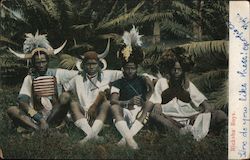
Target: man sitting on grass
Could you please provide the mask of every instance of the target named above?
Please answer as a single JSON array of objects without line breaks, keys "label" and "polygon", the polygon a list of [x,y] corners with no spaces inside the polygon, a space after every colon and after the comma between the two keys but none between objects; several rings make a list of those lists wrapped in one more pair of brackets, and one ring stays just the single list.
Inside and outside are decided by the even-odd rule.
[{"label": "man sitting on grass", "polygon": [[68,81],[78,73],[77,71],[71,71],[60,69],[52,69],[48,68],[49,56],[58,53],[64,47],[65,43],[59,48],[54,50],[49,44],[45,35],[39,35],[38,31],[34,37],[32,34],[26,34],[26,39],[23,46],[25,54],[20,54],[10,49],[11,52],[17,56],[23,59],[31,60],[31,66],[30,72],[25,78],[18,96],[18,106],[12,106],[7,109],[7,112],[9,116],[14,122],[15,125],[21,126],[27,129],[39,130],[40,129],[46,129],[52,124],[60,124],[65,117],[69,109],[69,102],[70,98],[68,94],[62,94],[62,84]]},{"label": "man sitting on grass", "polygon": [[102,65],[101,59],[105,57],[105,54],[98,54],[94,51],[89,51],[84,53],[82,57],[82,62],[80,66],[80,70],[82,70],[81,74],[75,77],[64,85],[65,90],[74,92],[78,100],[71,102],[71,114],[75,125],[86,133],[86,137],[78,143],[83,144],[88,141],[92,139],[98,140],[99,138],[98,134],[102,129],[110,107],[110,103],[107,98],[105,92],[109,87],[109,83],[122,77],[122,71],[108,70],[102,69],[103,63]]},{"label": "man sitting on grass", "polygon": [[[140,76],[137,73],[138,64],[140,64],[143,60],[143,52],[140,46],[141,44],[140,37],[134,26],[130,33],[126,32],[124,33],[123,37],[125,44],[119,53],[119,57],[122,62],[122,66],[124,77],[112,83],[111,92],[111,110],[114,115],[115,119],[115,125],[117,129],[124,138],[117,144],[121,145],[125,145],[126,143],[133,149],[138,149],[138,144],[134,141],[133,137],[136,133],[140,131],[143,126],[143,121],[146,117],[148,112],[150,112],[153,106],[151,103],[149,105],[148,101],[153,91],[153,84],[148,77]],[[129,130],[128,125],[132,127]],[[137,115],[141,112],[140,116]],[[126,123],[125,119],[128,121]],[[132,39],[135,38],[135,40]]]},{"label": "man sitting on grass", "polygon": [[[150,100],[151,102],[155,104],[154,108],[151,114],[151,117],[158,122],[167,127],[178,131],[183,134],[187,133],[191,133],[196,140],[200,140],[206,136],[209,131],[216,133],[219,133],[222,128],[227,124],[227,116],[223,111],[219,110],[214,110],[214,107],[207,102],[207,98],[198,90],[192,82],[188,80],[187,73],[191,68],[192,61],[187,57],[183,56],[184,52],[181,48],[177,48],[163,53],[161,72],[165,77],[158,80],[155,86],[155,91]],[[196,110],[201,107],[201,112]]]}]

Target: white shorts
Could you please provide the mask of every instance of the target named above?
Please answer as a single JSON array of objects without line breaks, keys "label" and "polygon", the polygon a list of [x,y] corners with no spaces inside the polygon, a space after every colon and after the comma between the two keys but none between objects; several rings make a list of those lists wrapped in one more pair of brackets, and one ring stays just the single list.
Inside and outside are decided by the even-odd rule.
[{"label": "white shorts", "polygon": [[130,126],[131,126],[136,119],[137,116],[140,111],[141,111],[142,107],[140,107],[136,105],[134,105],[134,109],[132,110],[130,110],[123,108],[123,116],[129,127]]}]

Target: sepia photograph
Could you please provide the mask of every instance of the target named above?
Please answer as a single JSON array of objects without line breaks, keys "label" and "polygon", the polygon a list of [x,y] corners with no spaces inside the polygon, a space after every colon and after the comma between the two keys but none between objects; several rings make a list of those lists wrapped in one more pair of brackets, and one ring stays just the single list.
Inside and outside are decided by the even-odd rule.
[{"label": "sepia photograph", "polygon": [[193,159],[228,159],[229,79],[229,31],[234,29],[233,23],[229,23],[229,1],[225,0],[93,0],[0,0],[0,159],[182,159],[186,160]]}]

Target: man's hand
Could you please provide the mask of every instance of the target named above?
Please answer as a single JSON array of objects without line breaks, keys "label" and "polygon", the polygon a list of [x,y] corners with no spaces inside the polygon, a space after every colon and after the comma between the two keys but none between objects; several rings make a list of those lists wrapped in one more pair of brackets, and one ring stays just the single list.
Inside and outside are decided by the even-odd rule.
[{"label": "man's hand", "polygon": [[46,130],[50,127],[49,126],[48,124],[44,118],[43,117],[40,121],[40,127],[42,130]]},{"label": "man's hand", "polygon": [[163,114],[162,113],[162,109],[160,104],[155,104],[155,105],[152,111],[154,113],[157,115]]},{"label": "man's hand", "polygon": [[142,106],[143,104],[143,100],[140,94],[139,96],[135,96],[129,100],[129,106],[135,106],[133,105]]},{"label": "man's hand", "polygon": [[88,110],[88,117],[90,121],[94,120],[95,119],[97,115],[96,110],[97,107],[96,106],[95,107],[93,103]]}]

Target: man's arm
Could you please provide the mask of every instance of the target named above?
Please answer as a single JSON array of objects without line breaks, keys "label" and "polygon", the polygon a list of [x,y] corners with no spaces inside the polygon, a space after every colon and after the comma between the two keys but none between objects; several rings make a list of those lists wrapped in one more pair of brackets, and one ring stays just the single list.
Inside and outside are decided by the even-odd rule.
[{"label": "man's arm", "polygon": [[125,101],[119,101],[119,93],[115,93],[117,92],[111,94],[111,102],[110,100],[111,105],[117,104],[118,105],[122,107],[123,108],[128,108],[129,100]]},{"label": "man's arm", "polygon": [[119,100],[119,94],[117,93],[112,93],[111,96],[111,105],[116,104],[122,107],[123,108],[130,109],[130,110],[135,108],[133,107],[134,105],[141,106],[142,106],[142,101],[143,101],[141,96],[135,96],[132,98],[128,100],[123,101]]},{"label": "man's arm", "polygon": [[154,84],[153,83],[148,77],[144,76],[143,77],[143,78],[145,82],[147,89],[146,100],[149,100],[154,91]]},{"label": "man's arm", "polygon": [[97,96],[93,104],[89,107],[88,111],[88,115],[90,118],[91,119],[95,119],[97,115],[97,109],[106,99],[107,101],[106,95],[104,91],[100,91]]},{"label": "man's arm", "polygon": [[202,107],[202,112],[206,112],[205,113],[213,111],[215,108],[214,106],[209,103],[205,100],[206,101],[203,101],[200,105],[201,109]]},{"label": "man's arm", "polygon": [[43,129],[47,129],[49,127],[45,119],[44,119],[42,114],[37,112],[34,108],[33,110],[33,107],[30,106],[28,101],[24,101],[19,99],[18,101],[20,109],[21,109],[29,116],[33,119],[40,124],[40,128]]}]

